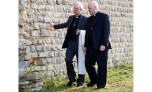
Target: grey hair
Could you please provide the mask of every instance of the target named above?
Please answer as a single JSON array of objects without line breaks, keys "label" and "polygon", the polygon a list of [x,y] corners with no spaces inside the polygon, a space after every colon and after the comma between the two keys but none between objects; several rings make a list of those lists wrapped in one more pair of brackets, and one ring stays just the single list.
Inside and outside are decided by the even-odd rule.
[{"label": "grey hair", "polygon": [[98,1],[91,1],[94,7],[95,5],[99,11],[99,6],[97,2]]},{"label": "grey hair", "polygon": [[80,5],[80,9],[84,10],[83,9],[83,7],[82,3],[78,2],[77,2],[75,3],[74,4],[74,5],[79,4]]}]

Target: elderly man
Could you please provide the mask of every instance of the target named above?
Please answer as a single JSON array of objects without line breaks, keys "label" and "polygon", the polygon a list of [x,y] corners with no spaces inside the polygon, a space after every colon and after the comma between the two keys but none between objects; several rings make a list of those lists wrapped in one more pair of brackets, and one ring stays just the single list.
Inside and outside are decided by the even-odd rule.
[{"label": "elderly man", "polygon": [[[83,7],[81,3],[79,2],[78,2],[74,4],[74,15],[70,16],[67,22],[61,24],[55,25],[51,20],[50,24],[52,28],[53,29],[66,28],[67,26],[67,32],[64,43],[62,47],[63,48],[67,48],[66,53],[66,57],[65,62],[66,60],[67,73],[69,80],[68,84],[66,85],[68,86],[72,86],[73,83],[76,82],[76,74],[74,70],[73,61],[72,61],[74,56],[76,55],[77,59],[78,62],[78,35],[80,34],[80,30],[83,30],[85,27],[86,22],[87,18],[85,16],[81,15],[81,14]],[[83,86],[85,76],[80,74],[78,76],[77,83],[77,87]]]},{"label": "elderly man", "polygon": [[[84,50],[86,52],[85,61],[86,70],[87,70],[90,80],[90,83],[87,84],[88,87],[91,87],[97,84],[97,89],[101,89],[105,87],[106,83],[107,68],[108,50],[109,49],[111,49],[111,46],[109,40],[110,30],[110,26],[109,19],[108,15],[100,12],[99,11],[98,3],[96,1],[92,1],[88,3],[88,10],[91,16],[88,18],[86,26],[85,47]],[[96,72],[95,65],[97,61],[98,68],[98,72]]]}]

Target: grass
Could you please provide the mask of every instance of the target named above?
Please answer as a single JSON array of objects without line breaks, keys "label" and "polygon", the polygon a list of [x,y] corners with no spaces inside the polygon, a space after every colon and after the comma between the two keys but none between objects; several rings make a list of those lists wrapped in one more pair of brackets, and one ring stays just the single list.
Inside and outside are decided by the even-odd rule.
[{"label": "grass", "polygon": [[100,90],[96,90],[96,85],[93,87],[86,87],[87,83],[89,83],[89,79],[88,75],[86,75],[85,82],[83,87],[76,87],[76,83],[73,84],[72,87],[67,87],[66,84],[68,83],[68,79],[62,79],[52,80],[48,80],[44,82],[43,90],[39,91],[40,92],[133,92],[133,64],[128,64],[126,65],[122,65],[115,68],[110,68],[108,69],[107,78],[107,84],[105,88],[99,91]]}]

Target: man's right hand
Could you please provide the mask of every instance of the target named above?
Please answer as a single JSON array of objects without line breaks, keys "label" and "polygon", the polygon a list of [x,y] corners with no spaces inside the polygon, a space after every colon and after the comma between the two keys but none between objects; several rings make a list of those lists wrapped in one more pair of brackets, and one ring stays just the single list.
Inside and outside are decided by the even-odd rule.
[{"label": "man's right hand", "polygon": [[80,35],[80,30],[78,28],[76,31],[76,35]]},{"label": "man's right hand", "polygon": [[53,27],[54,25],[55,24],[51,21],[53,20],[50,20],[50,26]]},{"label": "man's right hand", "polygon": [[51,27],[50,30],[54,31],[57,30],[53,28],[55,27]]},{"label": "man's right hand", "polygon": [[52,20],[50,20],[50,30],[54,30],[52,31],[56,30],[54,28],[54,22],[53,24]]},{"label": "man's right hand", "polygon": [[86,53],[87,49],[85,46],[83,49],[84,53]]}]

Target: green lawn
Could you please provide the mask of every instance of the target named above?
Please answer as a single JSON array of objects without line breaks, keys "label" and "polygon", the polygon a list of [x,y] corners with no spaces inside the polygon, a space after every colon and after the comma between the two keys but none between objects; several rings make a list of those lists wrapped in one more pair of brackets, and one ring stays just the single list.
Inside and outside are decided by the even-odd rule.
[{"label": "green lawn", "polygon": [[126,64],[128,65],[124,65],[113,68],[108,69],[107,80],[107,84],[105,88],[99,91],[100,90],[96,90],[96,85],[93,87],[89,87],[89,88],[86,86],[89,81],[89,79],[88,75],[86,76],[84,86],[82,87],[76,87],[76,83],[74,83],[72,87],[67,87],[66,84],[68,83],[68,79],[64,79],[52,80],[53,81],[49,80],[48,80],[44,82],[43,90],[39,91],[40,92],[133,92],[133,64]]}]

